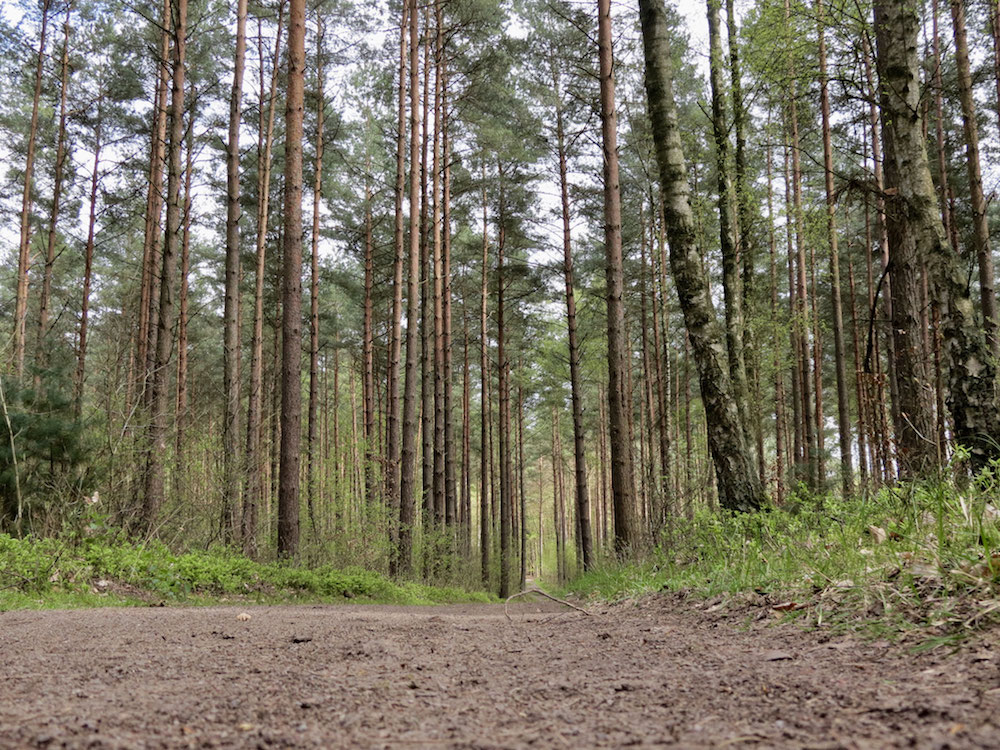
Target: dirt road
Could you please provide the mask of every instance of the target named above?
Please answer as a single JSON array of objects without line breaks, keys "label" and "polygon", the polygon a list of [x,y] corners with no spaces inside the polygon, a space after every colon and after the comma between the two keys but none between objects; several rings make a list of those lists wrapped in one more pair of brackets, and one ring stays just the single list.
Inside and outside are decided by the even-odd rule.
[{"label": "dirt road", "polygon": [[121,609],[0,613],[0,747],[142,748],[445,747],[480,748],[644,747],[933,748],[1000,747],[1000,649],[983,642],[948,658],[943,652],[914,656],[898,648],[759,624],[745,629],[666,598],[637,605],[593,609],[588,616],[548,602],[511,605],[509,618],[501,605],[425,608],[380,606]]}]

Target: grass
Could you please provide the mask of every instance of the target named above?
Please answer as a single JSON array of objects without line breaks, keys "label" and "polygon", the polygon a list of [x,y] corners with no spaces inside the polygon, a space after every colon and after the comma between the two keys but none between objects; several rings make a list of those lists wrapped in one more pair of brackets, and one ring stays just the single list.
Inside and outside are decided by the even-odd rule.
[{"label": "grass", "polygon": [[67,540],[0,535],[0,609],[51,608],[142,605],[168,603],[186,604],[327,602],[418,604],[492,601],[488,594],[460,589],[393,581],[380,574],[359,568],[337,569],[329,567],[304,568],[281,562],[258,562],[222,548],[176,554],[159,542],[140,544],[110,541],[103,538]]},{"label": "grass", "polygon": [[990,472],[965,488],[944,482],[916,483],[846,500],[800,493],[783,506],[751,515],[698,514],[691,520],[674,522],[656,553],[639,565],[605,564],[573,581],[566,590],[581,596],[609,600],[630,599],[655,591],[678,591],[733,607],[769,607],[775,619],[860,631],[877,637],[897,637],[913,631],[929,641],[950,642],[984,625],[1000,622],[1000,512],[994,504],[1000,484]]}]

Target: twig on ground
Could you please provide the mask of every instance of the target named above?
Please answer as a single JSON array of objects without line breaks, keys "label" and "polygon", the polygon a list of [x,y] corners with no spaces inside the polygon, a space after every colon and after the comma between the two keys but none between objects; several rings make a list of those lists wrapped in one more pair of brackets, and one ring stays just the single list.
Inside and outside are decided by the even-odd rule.
[{"label": "twig on ground", "polygon": [[509,603],[514,599],[529,594],[538,594],[548,599],[576,610],[588,616],[592,615],[589,611],[562,599],[555,597],[536,587],[531,587],[515,594],[509,597],[505,600],[505,615],[508,620],[512,620],[508,610]]}]

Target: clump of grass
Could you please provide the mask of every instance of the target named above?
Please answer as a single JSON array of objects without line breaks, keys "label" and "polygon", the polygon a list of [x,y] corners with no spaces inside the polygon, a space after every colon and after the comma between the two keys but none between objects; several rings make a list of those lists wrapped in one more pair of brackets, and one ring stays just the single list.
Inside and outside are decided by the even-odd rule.
[{"label": "clump of grass", "polygon": [[46,538],[16,538],[0,534],[0,608],[134,603],[155,599],[174,602],[206,603],[237,598],[266,602],[295,601],[353,601],[404,604],[427,604],[464,601],[490,601],[486,593],[392,581],[377,572],[357,568],[337,569],[327,566],[305,568],[282,562],[258,562],[223,548],[177,554],[158,541],[140,544],[97,538],[69,542]]},{"label": "clump of grass", "polygon": [[948,639],[982,625],[1000,620],[1000,511],[994,504],[1000,484],[992,471],[963,487],[947,481],[915,483],[846,499],[798,492],[786,505],[748,516],[700,512],[692,519],[675,521],[652,558],[639,565],[601,567],[577,579],[569,587],[574,593],[611,600],[627,598],[658,590],[680,591],[707,598],[721,597],[769,606],[777,618],[797,618],[806,623],[859,629],[884,636],[918,626],[927,636]]}]

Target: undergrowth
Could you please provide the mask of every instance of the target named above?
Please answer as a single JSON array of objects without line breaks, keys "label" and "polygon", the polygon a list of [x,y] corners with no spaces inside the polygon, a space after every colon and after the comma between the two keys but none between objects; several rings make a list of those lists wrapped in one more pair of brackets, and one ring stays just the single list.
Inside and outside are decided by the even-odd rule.
[{"label": "undergrowth", "polygon": [[305,568],[279,562],[258,562],[222,548],[176,554],[159,542],[136,544],[103,538],[76,540],[28,537],[20,539],[0,534],[0,609],[163,603],[212,603],[235,601],[270,603],[294,601],[347,601],[404,604],[427,604],[464,601],[490,601],[487,594],[454,588],[427,586],[410,582],[394,582],[377,573],[359,568],[335,569],[328,567]]},{"label": "undergrowth", "polygon": [[567,590],[580,596],[614,600],[632,598],[654,591],[677,591],[716,601],[721,607],[769,609],[775,619],[796,619],[808,625],[851,629],[891,638],[915,629],[930,642],[950,642],[978,627],[1000,621],[1000,501],[996,500],[1000,482],[990,471],[964,488],[948,482],[915,483],[846,499],[800,493],[780,508],[771,508],[756,514],[732,515],[700,512],[691,520],[674,521],[656,552],[641,565],[603,565],[571,582]]}]

